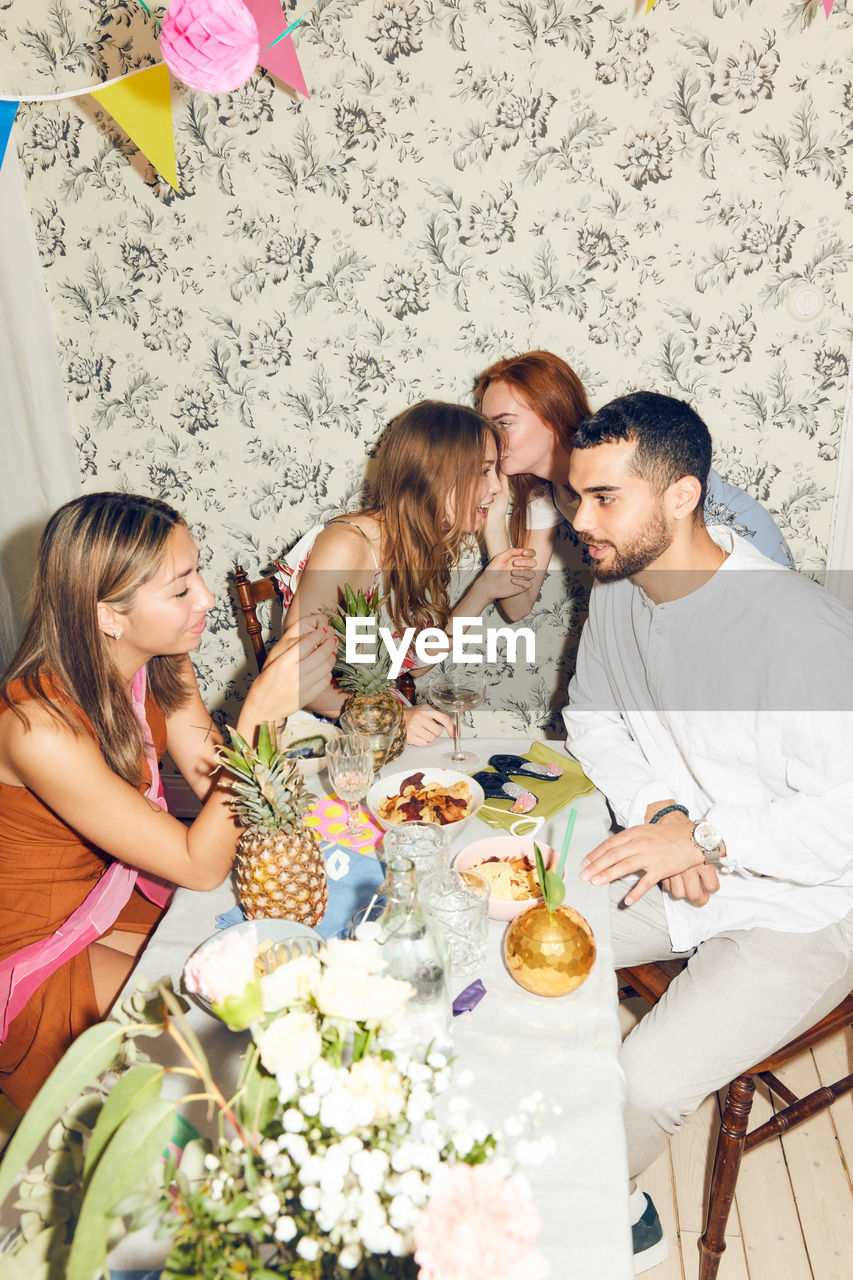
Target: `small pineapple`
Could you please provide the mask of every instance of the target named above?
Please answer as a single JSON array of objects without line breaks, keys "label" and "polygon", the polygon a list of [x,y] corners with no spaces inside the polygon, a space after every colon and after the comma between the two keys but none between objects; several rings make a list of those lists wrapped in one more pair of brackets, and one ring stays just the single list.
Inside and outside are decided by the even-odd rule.
[{"label": "small pineapple", "polygon": [[392,658],[384,645],[378,645],[376,662],[354,664],[346,663],[346,617],[375,617],[379,621],[381,600],[376,590],[365,595],[361,588],[355,594],[347,583],[344,587],[344,602],[334,610],[325,611],[330,623],[338,638],[338,653],[333,675],[342,690],[351,694],[344,707],[348,720],[358,731],[366,734],[393,733],[392,744],[378,764],[386,763],[401,755],[406,746],[406,727],[401,703],[393,691],[389,672]]},{"label": "small pineapple", "polygon": [[314,927],[323,916],[327,903],[327,883],[324,860],[315,841],[302,818],[312,799],[306,794],[298,760],[284,756],[278,747],[275,723],[259,725],[257,751],[234,730],[229,729],[232,748],[218,747],[217,755],[230,776],[225,782],[234,793],[230,801],[239,824],[246,828],[238,843],[235,864],[239,898],[249,918],[271,917],[289,919]]}]

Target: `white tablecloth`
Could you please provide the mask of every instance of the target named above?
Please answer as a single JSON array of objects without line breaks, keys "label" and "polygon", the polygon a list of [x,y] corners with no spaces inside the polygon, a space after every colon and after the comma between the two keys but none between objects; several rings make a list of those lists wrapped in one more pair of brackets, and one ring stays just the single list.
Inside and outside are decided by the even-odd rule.
[{"label": "white tablecloth", "polygon": [[[544,1164],[526,1170],[543,1225],[538,1245],[550,1260],[553,1280],[626,1280],[633,1275],[627,1208],[627,1168],[622,1115],[624,1080],[618,1063],[619,1033],[609,931],[607,891],[578,881],[576,871],[582,856],[605,836],[609,825],[603,797],[595,794],[580,799],[567,872],[567,902],[587,917],[596,937],[597,957],[593,971],[583,986],[566,997],[547,999],[531,995],[515,983],[503,966],[501,944],[506,925],[491,920],[489,954],[481,976],[488,993],[475,1010],[453,1019],[457,1063],[475,1073],[472,1090],[475,1112],[494,1127],[517,1108],[519,1097],[541,1090],[546,1108],[559,1107],[559,1114],[547,1118],[548,1129],[556,1139],[556,1153]],[[141,960],[138,972],[153,980],[169,973],[177,984],[188,953],[214,930],[215,916],[235,904],[230,881],[209,894],[180,889]],[[238,1038],[195,1007],[189,1016],[218,1072],[232,1059],[236,1079]],[[141,1240],[131,1236],[112,1257],[114,1266],[147,1266],[153,1259]],[[433,765],[449,744],[423,749],[411,749],[387,771]],[[497,751],[525,751],[530,742],[486,740],[476,744],[484,758]],[[566,809],[542,829],[541,840],[559,848],[566,821]],[[490,832],[475,818],[453,842],[453,852]],[[326,774],[319,775],[314,790],[327,786]]]}]

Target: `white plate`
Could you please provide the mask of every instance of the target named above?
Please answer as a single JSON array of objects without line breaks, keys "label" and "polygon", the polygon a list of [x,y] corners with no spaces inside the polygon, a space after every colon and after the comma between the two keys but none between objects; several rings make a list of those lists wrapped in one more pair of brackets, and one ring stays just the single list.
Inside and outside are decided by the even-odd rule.
[{"label": "white plate", "polygon": [[376,823],[383,829],[404,824],[390,823],[380,816],[379,805],[381,801],[399,794],[402,783],[416,773],[423,773],[423,786],[435,784],[448,788],[461,781],[467,784],[471,797],[469,813],[462,819],[446,825],[446,829],[452,838],[468,824],[484,802],[485,797],[481,786],[473,778],[459,771],[439,768],[413,768],[377,780],[367,793],[366,804]]},{"label": "white plate", "polygon": [[[325,940],[315,929],[297,922],[276,918],[260,918],[242,921],[218,930],[198,946],[191,954],[187,962],[213,942],[218,942],[228,935],[243,933],[255,926],[259,948],[267,941],[272,944],[290,940],[298,941],[299,949],[306,954],[314,954],[325,945]],[[209,1001],[198,993],[188,993],[208,1012],[215,1016]]]}]

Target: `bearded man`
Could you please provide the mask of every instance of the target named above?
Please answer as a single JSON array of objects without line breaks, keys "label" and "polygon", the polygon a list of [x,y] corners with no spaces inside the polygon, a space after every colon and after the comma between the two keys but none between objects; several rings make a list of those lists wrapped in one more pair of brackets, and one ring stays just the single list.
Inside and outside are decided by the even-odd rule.
[{"label": "bearded man", "polygon": [[[590,557],[595,582],[566,710],[567,748],[607,798],[620,829],[584,858],[580,878],[609,887],[616,967],[680,957],[688,963],[655,1007],[627,1036],[621,1056],[627,1083],[626,1125],[631,1178],[648,1167],[705,1097],[819,1020],[851,991],[853,971],[853,616],[812,580],[773,563],[726,526],[705,527],[701,511],[712,452],[708,428],[688,404],[645,391],[618,398],[582,423],[574,438],[568,480],[579,501],[573,524]],[[633,1184],[631,1204],[637,1273],[667,1256],[655,1207]]]}]

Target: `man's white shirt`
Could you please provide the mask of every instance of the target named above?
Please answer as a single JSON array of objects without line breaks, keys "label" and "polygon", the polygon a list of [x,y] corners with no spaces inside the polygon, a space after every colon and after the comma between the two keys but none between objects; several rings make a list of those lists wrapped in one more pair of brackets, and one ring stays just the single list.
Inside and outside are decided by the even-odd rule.
[{"label": "man's white shirt", "polygon": [[729,555],[719,570],[699,588],[671,602],[656,604],[630,580],[594,586],[564,715],[568,749],[607,798],[622,826],[642,824],[648,804],[671,797],[688,808],[692,819],[706,818],[725,839],[720,888],[703,907],[663,894],[674,951],[684,951],[720,931],[760,926],[784,932],[811,932],[843,918],[853,907],[853,615],[813,582],[772,562],[728,528],[716,525],[707,532]]}]

